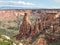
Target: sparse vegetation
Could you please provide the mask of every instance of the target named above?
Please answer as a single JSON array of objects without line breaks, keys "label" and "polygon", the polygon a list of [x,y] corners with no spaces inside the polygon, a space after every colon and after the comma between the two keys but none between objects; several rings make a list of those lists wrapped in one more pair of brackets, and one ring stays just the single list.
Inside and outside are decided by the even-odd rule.
[{"label": "sparse vegetation", "polygon": [[[51,23],[51,21],[49,21],[50,19],[48,19],[48,21],[45,22],[46,24],[45,26],[44,23],[42,23],[42,22],[44,22],[43,19],[42,19],[42,22],[41,22],[43,26],[43,27],[40,27],[43,28],[42,32],[38,34],[37,36],[32,36],[33,34],[32,35],[29,34],[30,35],[30,37],[28,37],[28,39],[25,38],[25,37],[23,37],[24,39],[21,40],[16,40],[14,36],[18,34],[20,29],[20,25],[22,21],[23,16],[21,17],[20,14],[17,14],[17,16],[16,19],[13,18],[13,19],[10,19],[10,20],[2,20],[0,21],[0,34],[2,34],[0,35],[0,38],[4,39],[4,41],[0,42],[0,45],[14,45],[12,44],[13,42],[16,43],[17,45],[19,45],[20,42],[22,42],[23,44],[26,44],[26,45],[33,45],[33,44],[36,45],[36,42],[38,42],[39,41],[39,37],[41,34],[44,34],[46,36],[45,34],[47,34],[47,36],[50,39],[51,38],[54,37],[54,39],[56,39],[56,41],[52,43],[49,43],[49,45],[60,45],[60,39],[58,38],[60,34],[60,27],[59,26],[60,26],[60,17],[58,18],[59,20],[58,22],[59,22],[59,24],[55,24],[53,28],[50,27],[51,25],[50,23]],[[38,16],[38,17],[40,17],[40,13],[38,13],[36,12],[31,14],[32,15],[30,19],[32,23],[35,26],[35,22],[38,22],[36,21],[36,18]],[[11,40],[8,40],[5,37],[1,37],[1,35],[7,35],[8,37],[11,37]],[[31,42],[28,43],[27,41],[31,40]],[[37,28],[34,28],[39,31]],[[34,31],[36,30],[33,30],[33,32],[35,33]],[[41,18],[43,18],[42,16]],[[57,25],[56,27],[55,25]],[[37,25],[36,27],[38,27]],[[25,30],[24,28],[23,30]],[[57,37],[58,39],[56,39]],[[50,18],[50,17],[47,17]],[[26,24],[26,23],[23,23]],[[35,34],[36,35],[37,33]],[[27,27],[29,27],[27,26]],[[57,28],[57,27],[59,27]],[[28,32],[28,33],[30,33]],[[47,33],[47,32],[49,32]],[[58,36],[56,37],[56,36]],[[30,38],[30,37],[32,37]],[[46,38],[45,39],[46,40]],[[43,14],[42,14],[43,15]],[[37,15],[37,16],[36,15]],[[38,15],[39,15],[39,16]],[[53,16],[52,16],[53,17]],[[45,19],[44,19],[45,20]],[[53,19],[52,19],[53,20]],[[28,20],[29,21],[29,20]],[[49,22],[48,21],[49,21]],[[37,23],[36,23],[37,24]],[[24,27],[24,26],[23,26]],[[59,30],[59,31],[58,31]],[[27,32],[27,31],[26,31]],[[53,35],[54,34],[54,35]],[[19,37],[19,36],[18,36]],[[37,40],[38,40],[38,41]]]}]

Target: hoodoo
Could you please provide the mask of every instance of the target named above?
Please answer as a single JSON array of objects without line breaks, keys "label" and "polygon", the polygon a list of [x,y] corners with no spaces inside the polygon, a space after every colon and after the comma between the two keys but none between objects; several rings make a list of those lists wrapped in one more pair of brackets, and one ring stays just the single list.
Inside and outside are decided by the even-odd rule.
[{"label": "hoodoo", "polygon": [[20,29],[19,33],[23,34],[25,36],[29,36],[29,34],[31,30],[31,23],[29,17],[30,16],[26,13],[25,13],[22,23],[20,27]]},{"label": "hoodoo", "polygon": [[28,12],[27,14],[26,12],[23,18],[22,25],[21,23],[19,33],[20,34],[16,35],[16,39],[20,39],[25,37],[25,38],[29,37],[31,32],[33,29],[33,27],[29,18]]},{"label": "hoodoo", "polygon": [[32,36],[37,36],[40,32],[41,25],[40,24],[40,20],[37,16],[36,21],[34,27],[34,29],[31,33]]}]

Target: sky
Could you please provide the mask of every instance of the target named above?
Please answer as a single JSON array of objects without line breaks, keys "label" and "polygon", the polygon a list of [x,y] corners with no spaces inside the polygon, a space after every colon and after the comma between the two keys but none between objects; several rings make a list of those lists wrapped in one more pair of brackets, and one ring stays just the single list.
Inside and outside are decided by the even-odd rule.
[{"label": "sky", "polygon": [[51,9],[60,9],[60,0],[0,0],[0,9],[38,9],[43,8],[46,9],[44,8]]}]

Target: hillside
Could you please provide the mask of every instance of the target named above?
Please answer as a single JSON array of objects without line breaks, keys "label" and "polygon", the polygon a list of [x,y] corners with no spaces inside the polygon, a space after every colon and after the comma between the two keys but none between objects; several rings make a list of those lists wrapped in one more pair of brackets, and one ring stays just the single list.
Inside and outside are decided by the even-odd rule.
[{"label": "hillside", "polygon": [[[20,28],[21,25],[20,25],[23,20],[24,14],[25,12],[28,12],[27,14],[30,16],[30,18],[32,25],[35,25],[36,19],[38,17],[40,18],[41,24],[42,26],[40,30],[42,30],[42,28],[44,28],[43,31],[46,28],[46,34],[48,30],[48,34],[50,34],[51,31],[54,29],[52,27],[54,26],[54,28],[56,30],[54,34],[55,34],[55,38],[59,38],[59,35],[60,35],[60,27],[59,28],[60,20],[59,20],[60,19],[59,16],[60,15],[60,10],[0,10],[0,33],[1,35],[7,35],[8,37],[11,37],[11,40],[13,38],[15,40],[14,36],[16,35],[19,34]],[[34,42],[36,42],[37,39],[39,41],[39,39],[37,37]],[[57,42],[58,44],[57,45],[59,44],[59,41]],[[50,27],[49,29],[48,27]],[[25,40],[25,39],[22,39]],[[44,27],[44,26],[46,26]],[[52,33],[51,34],[52,35]],[[39,36],[41,36],[39,35]],[[25,23],[26,24],[26,23]],[[47,27],[47,28],[46,27]],[[26,31],[27,32],[27,31]],[[29,38],[28,38],[29,39]],[[52,44],[53,44],[53,43]],[[3,45],[4,45],[4,44]]]}]

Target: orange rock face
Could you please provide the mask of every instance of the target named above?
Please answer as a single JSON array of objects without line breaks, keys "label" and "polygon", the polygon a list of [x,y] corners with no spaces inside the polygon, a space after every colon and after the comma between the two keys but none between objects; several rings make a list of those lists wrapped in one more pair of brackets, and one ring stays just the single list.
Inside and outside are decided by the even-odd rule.
[{"label": "orange rock face", "polygon": [[40,38],[38,43],[40,44],[38,45],[44,45],[44,38]]},{"label": "orange rock face", "polygon": [[41,34],[40,36],[36,43],[38,43],[35,45],[47,45],[47,43],[45,37],[44,38]]}]

